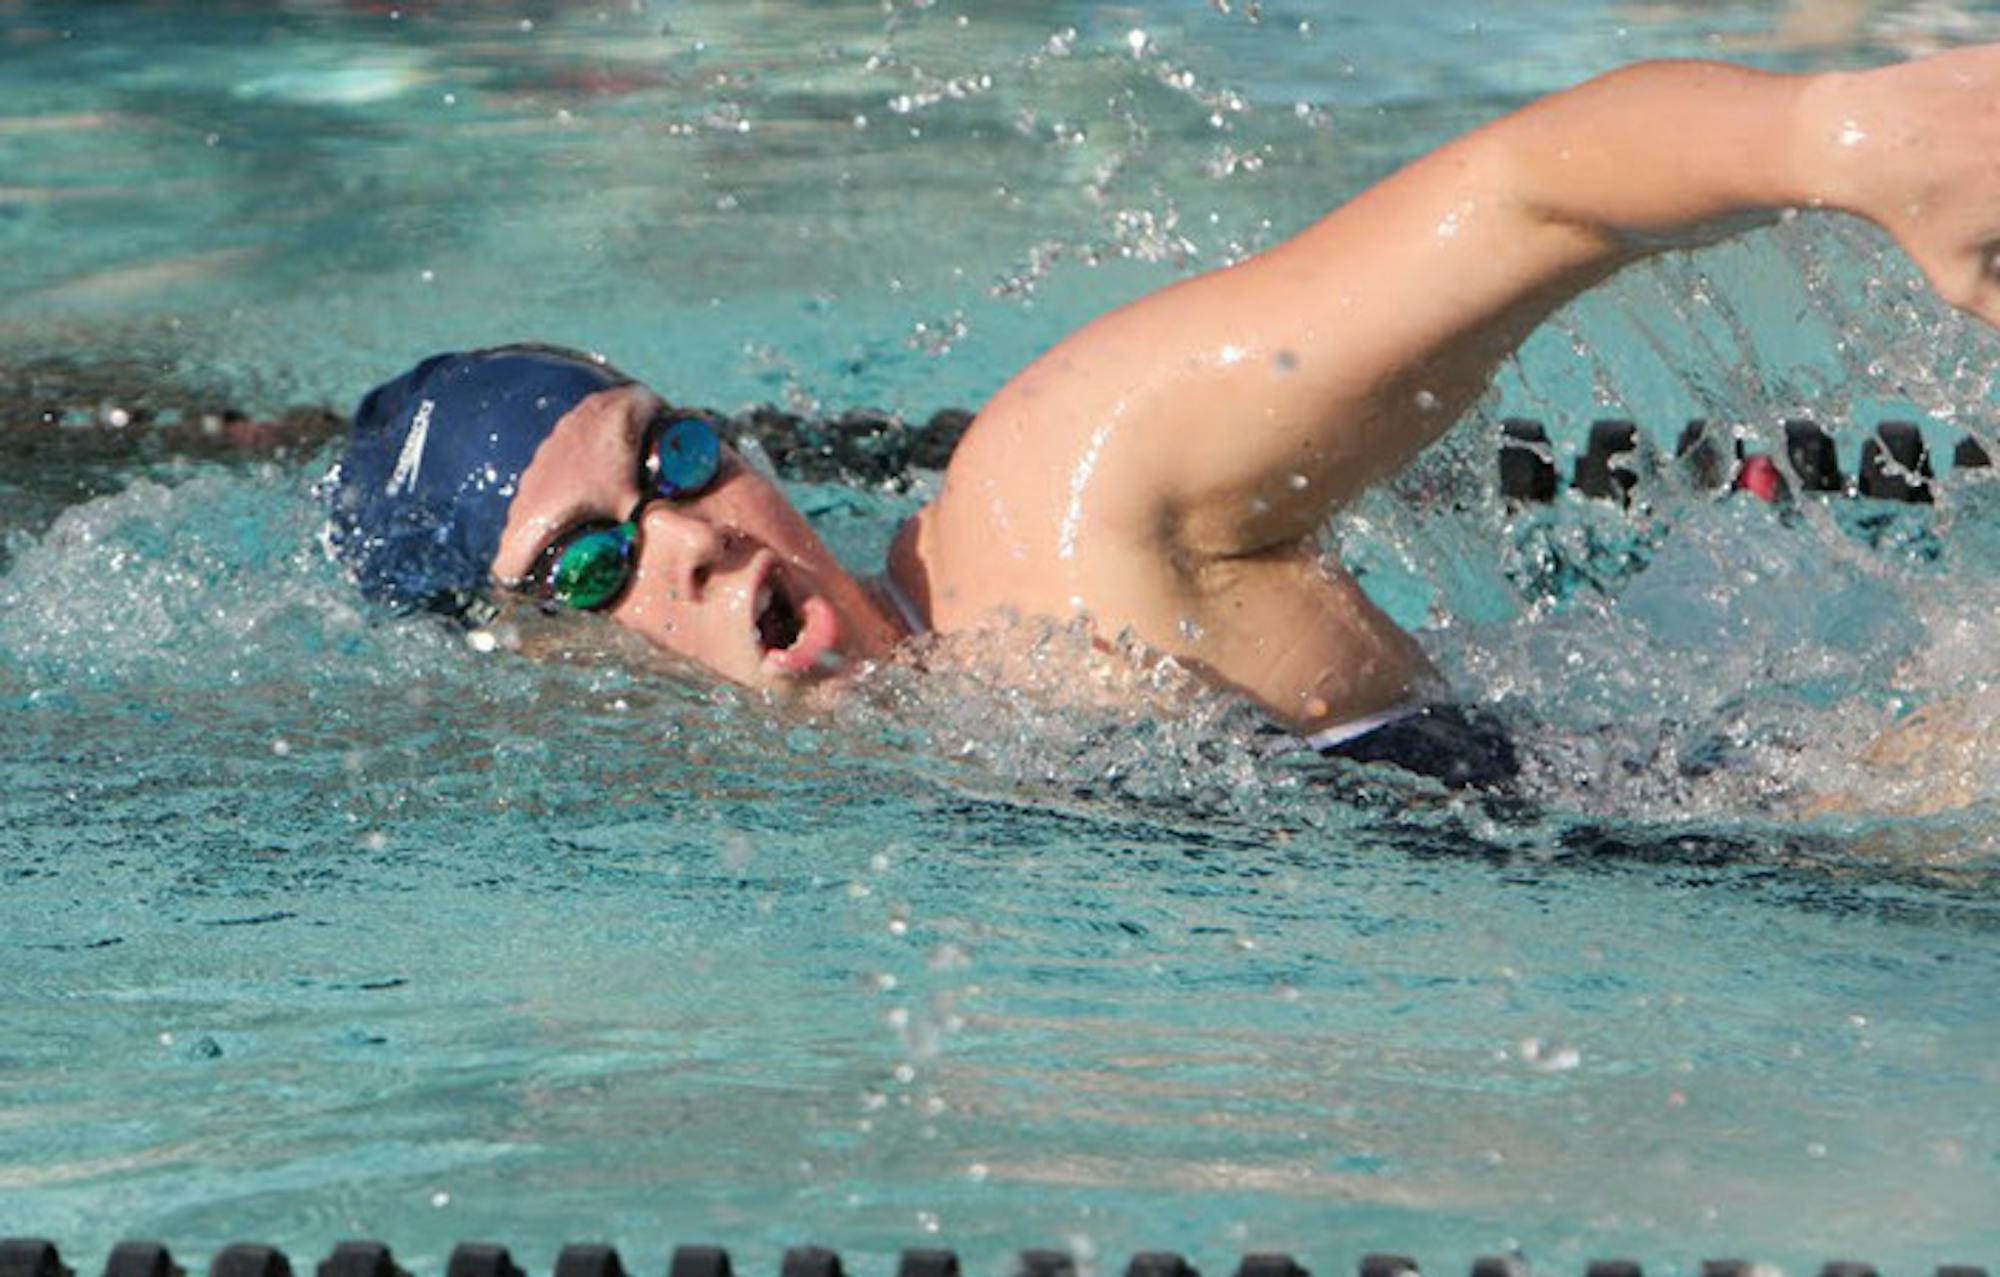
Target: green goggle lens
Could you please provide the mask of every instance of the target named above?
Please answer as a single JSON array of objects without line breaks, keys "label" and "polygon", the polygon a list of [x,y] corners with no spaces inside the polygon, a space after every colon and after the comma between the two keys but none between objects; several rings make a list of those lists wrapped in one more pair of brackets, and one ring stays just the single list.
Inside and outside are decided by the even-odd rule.
[{"label": "green goggle lens", "polygon": [[551,569],[548,581],[548,596],[567,607],[582,610],[596,610],[611,601],[625,585],[637,526],[627,523],[614,527],[597,529],[578,536],[565,547]]}]

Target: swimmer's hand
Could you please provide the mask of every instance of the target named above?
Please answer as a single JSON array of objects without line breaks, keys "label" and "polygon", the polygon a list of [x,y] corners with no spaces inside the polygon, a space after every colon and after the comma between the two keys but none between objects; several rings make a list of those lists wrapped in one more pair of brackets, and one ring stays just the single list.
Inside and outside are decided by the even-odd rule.
[{"label": "swimmer's hand", "polygon": [[1841,209],[1868,218],[1893,234],[1945,301],[2000,327],[2000,44],[1958,50],[1876,70],[1817,77],[1800,96],[1800,137],[1810,205]]}]

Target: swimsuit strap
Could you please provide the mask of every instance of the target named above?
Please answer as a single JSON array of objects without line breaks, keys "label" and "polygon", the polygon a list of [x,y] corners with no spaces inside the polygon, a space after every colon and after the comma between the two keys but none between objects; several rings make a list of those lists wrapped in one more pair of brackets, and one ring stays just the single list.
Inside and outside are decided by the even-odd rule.
[{"label": "swimsuit strap", "polygon": [[921,637],[930,633],[930,628],[914,603],[896,581],[891,571],[886,568],[874,578],[874,583],[893,606],[906,629],[912,637]]},{"label": "swimsuit strap", "polygon": [[1420,713],[1425,706],[1420,701],[1403,701],[1376,713],[1320,729],[1304,737],[1305,744],[1322,753],[1375,731]]}]

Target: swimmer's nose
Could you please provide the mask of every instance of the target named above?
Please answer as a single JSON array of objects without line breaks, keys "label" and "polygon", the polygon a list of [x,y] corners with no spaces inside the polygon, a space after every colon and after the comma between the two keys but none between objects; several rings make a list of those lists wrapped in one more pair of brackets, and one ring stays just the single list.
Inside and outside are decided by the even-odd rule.
[{"label": "swimmer's nose", "polygon": [[674,599],[698,601],[712,571],[719,565],[728,545],[725,533],[706,521],[683,513],[664,501],[650,502],[640,514],[643,571],[665,573]]}]

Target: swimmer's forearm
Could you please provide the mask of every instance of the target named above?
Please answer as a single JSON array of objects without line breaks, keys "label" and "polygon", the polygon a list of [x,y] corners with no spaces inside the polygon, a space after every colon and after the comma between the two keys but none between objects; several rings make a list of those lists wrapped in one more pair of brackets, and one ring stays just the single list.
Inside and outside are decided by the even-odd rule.
[{"label": "swimmer's forearm", "polygon": [[1784,208],[1831,204],[1834,187],[1808,107],[1816,77],[1778,75],[1720,63],[1682,61],[1636,64],[1553,95],[1451,142],[1358,197],[1299,238],[1302,251],[1367,280],[1391,270],[1427,291],[1400,337],[1404,356],[1450,356],[1454,333],[1478,332],[1485,340],[1517,338],[1554,308],[1611,271],[1652,253],[1712,240],[1766,220]]},{"label": "swimmer's forearm", "polygon": [[1715,238],[1765,214],[1787,209],[1835,209],[1864,217],[1889,230],[1947,300],[1992,322],[2000,318],[1993,287],[1995,249],[2000,245],[2000,168],[1992,160],[2000,140],[2000,46],[1979,46],[1868,71],[1791,77],[1699,61],[1641,64],[1543,101],[1494,126],[1520,211],[1547,224],[1578,228],[1608,260]]},{"label": "swimmer's forearm", "polygon": [[1552,96],[1465,140],[1476,147],[1489,130],[1505,199],[1519,216],[1584,231],[1580,252],[1623,257],[1701,241],[1783,208],[1824,205],[1831,186],[1819,153],[1824,149],[1806,108],[1815,77],[1777,75],[1725,64],[1698,62],[1655,62],[1629,67]]}]

